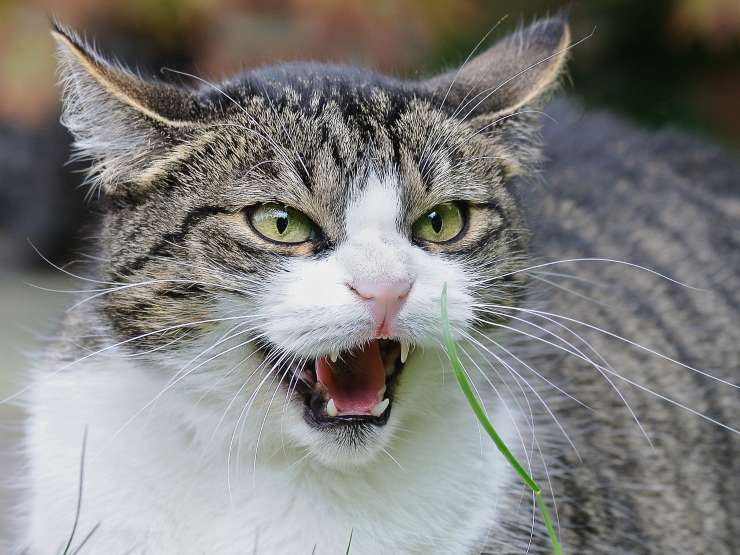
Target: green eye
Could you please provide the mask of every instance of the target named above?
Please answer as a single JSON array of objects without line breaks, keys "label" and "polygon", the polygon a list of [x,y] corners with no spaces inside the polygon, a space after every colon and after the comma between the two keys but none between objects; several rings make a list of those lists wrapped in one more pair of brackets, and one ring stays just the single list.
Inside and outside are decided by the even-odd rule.
[{"label": "green eye", "polygon": [[450,202],[437,205],[430,211],[415,222],[412,228],[413,236],[420,240],[438,243],[448,241],[459,235],[464,226],[464,221],[463,214],[459,206],[455,203]]},{"label": "green eye", "polygon": [[295,244],[307,241],[310,237],[314,228],[313,222],[304,214],[290,207],[274,203],[265,203],[258,206],[250,212],[249,219],[254,229],[266,239],[278,242]]}]

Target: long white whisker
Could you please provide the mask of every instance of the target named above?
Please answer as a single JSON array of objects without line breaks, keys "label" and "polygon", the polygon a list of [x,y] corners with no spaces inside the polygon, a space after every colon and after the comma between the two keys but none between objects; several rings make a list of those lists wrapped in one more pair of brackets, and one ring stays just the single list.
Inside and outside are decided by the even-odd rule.
[{"label": "long white whisker", "polygon": [[404,468],[397,460],[386,448],[381,446],[381,450],[397,465],[399,469],[405,472]]},{"label": "long white whisker", "polygon": [[685,410],[701,418],[733,433],[740,435],[740,431],[693,409],[675,400],[660,394],[609,369],[596,363],[569,349],[545,339],[528,333],[518,329],[498,323],[485,321],[487,324],[506,329],[542,342],[572,355],[592,365],[598,366],[606,372],[648,393]]},{"label": "long white whisker", "polygon": [[690,285],[672,278],[666,275],[644,266],[634,263],[615,259],[594,257],[583,257],[579,258],[564,259],[542,263],[500,274],[480,281],[481,284],[488,283],[499,280],[503,278],[541,268],[568,263],[581,262],[611,263],[622,265],[640,270],[649,273],[680,286],[696,291],[709,292],[708,290]]},{"label": "long white whisker", "polygon": [[234,443],[238,433],[242,419],[245,419],[252,405],[256,399],[262,387],[267,380],[273,373],[274,367],[272,367],[261,380],[245,404],[237,419],[237,420],[230,438],[227,456],[227,469],[226,473],[228,494],[231,502],[233,505],[233,499],[231,483],[231,459]]},{"label": "long white whisker", "polygon": [[[109,445],[137,418],[146,410],[157,402],[164,394],[197,369],[197,366],[175,380],[170,382],[163,388],[149,401],[132,415],[116,432],[112,434],[106,444]],[[209,359],[209,361],[226,354],[230,351],[245,346],[254,340],[250,339],[226,351],[217,354]],[[105,450],[105,446],[101,451],[101,452]]]},{"label": "long white whisker", "polygon": [[[626,407],[629,413],[652,448],[653,443],[636,414],[627,400],[619,389],[607,375],[598,366],[593,365],[619,397]],[[590,349],[601,362],[609,369],[614,370],[605,358],[587,341],[580,335],[567,326],[545,315],[540,315],[539,317],[554,324],[568,332],[574,336]],[[516,320],[532,326],[538,329],[554,336],[576,352],[585,356],[583,352],[572,344],[561,337],[554,334],[545,328],[534,323],[505,313],[494,312],[494,314]],[[528,309],[520,309],[525,313]]]},{"label": "long white whisker", "polygon": [[533,273],[531,277],[536,280],[574,296],[607,308],[614,308],[607,303],[571,289],[546,278]]},{"label": "long white whisker", "polygon": [[[520,441],[526,459],[527,465],[531,475],[531,463],[530,454],[526,446],[524,438],[520,430],[516,419],[510,409],[504,398],[496,387],[484,371],[480,367],[471,355],[466,351],[462,345],[457,346],[463,354],[478,370],[481,375],[491,388],[502,403],[507,414],[514,427],[516,433]],[[483,406],[485,412],[486,411],[485,406]],[[487,411],[485,416],[488,416]]]},{"label": "long white whisker", "polygon": [[[728,381],[686,364],[645,346],[635,342],[629,339],[589,323],[576,319],[561,315],[533,309],[518,309],[526,312],[530,312],[536,314],[543,314],[550,317],[567,321],[586,327],[628,344],[639,349],[710,379],[736,389],[740,389],[740,385]],[[510,309],[513,307],[506,307]]]},{"label": "long white whisker", "polygon": [[[491,34],[509,15],[503,15],[496,23],[479,41],[474,47],[468,55],[461,66],[457,70],[438,108],[440,110],[442,110],[459,76],[480,47]],[[425,173],[426,169],[429,139],[433,136],[429,133],[426,138],[419,157],[422,173]],[[461,102],[465,101],[473,90],[471,86],[463,98]],[[479,75],[474,84],[477,84],[483,75]],[[436,146],[437,142],[435,141],[430,150]]]},{"label": "long white whisker", "polygon": [[[213,89],[226,98],[243,113],[246,118],[258,127],[263,127],[245,107],[240,104],[232,97],[221,88],[215,84],[194,74],[170,68],[164,68],[162,69],[194,79]],[[263,134],[247,127],[243,127],[244,131],[249,131],[263,139],[275,148],[277,153],[284,157],[285,148],[280,145],[268,135]],[[292,168],[288,161],[287,157],[285,157],[285,163],[288,168],[292,170]],[[221,126],[228,126],[230,123],[220,123]]]},{"label": "long white whisker", "polygon": [[[249,318],[249,316],[237,316],[235,317],[215,318],[196,321],[170,326],[138,335],[94,351],[83,356],[54,370],[46,375],[54,376],[79,363],[123,345],[154,335],[177,329],[185,328],[207,323],[212,323]],[[29,390],[34,384],[29,384],[12,394],[0,400],[1,405],[19,397]]]},{"label": "long white whisker", "polygon": [[[578,450],[563,426],[542,397],[512,366],[506,365],[510,370],[525,383],[537,398],[553,420],[576,454],[580,460],[581,458]],[[485,339],[514,358],[530,370],[534,371],[530,366],[516,357],[509,351],[497,342],[483,333],[479,334]],[[482,348],[502,364],[506,364],[500,357],[488,349],[480,343],[479,344]],[[583,405],[580,401],[569,395],[567,396],[571,398]]]}]

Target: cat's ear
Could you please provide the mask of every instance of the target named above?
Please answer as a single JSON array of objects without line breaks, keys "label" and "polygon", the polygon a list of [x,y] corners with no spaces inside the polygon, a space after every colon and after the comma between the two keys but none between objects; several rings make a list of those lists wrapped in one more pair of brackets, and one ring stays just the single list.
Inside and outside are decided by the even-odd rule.
[{"label": "cat's ear", "polygon": [[558,82],[564,66],[570,42],[569,27],[563,19],[557,17],[539,21],[508,36],[483,53],[465,63],[460,68],[430,79],[422,83],[453,117],[466,120],[476,129],[476,133],[497,144],[500,161],[505,177],[536,171],[541,158],[538,132],[541,112],[539,108]]},{"label": "cat's ear", "polygon": [[445,104],[457,109],[456,116],[467,119],[483,115],[495,117],[513,113],[525,106],[533,104],[550,90],[557,81],[563,68],[570,39],[569,27],[563,19],[556,17],[541,20],[506,37],[486,51],[470,60],[461,67],[428,80],[423,84],[445,100]]},{"label": "cat's ear", "polygon": [[106,60],[71,30],[55,22],[51,33],[57,43],[60,79],[63,93],[63,105],[62,122],[74,136],[77,157],[90,160],[89,182],[110,194],[130,194],[137,185],[143,172],[163,156],[180,137],[196,124],[187,120],[193,109],[194,99],[189,91],[169,84],[145,80],[120,65]]}]

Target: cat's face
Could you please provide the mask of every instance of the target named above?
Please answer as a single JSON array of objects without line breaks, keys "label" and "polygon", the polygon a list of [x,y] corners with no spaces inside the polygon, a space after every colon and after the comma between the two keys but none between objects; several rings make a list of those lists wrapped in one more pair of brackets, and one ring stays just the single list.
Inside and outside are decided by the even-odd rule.
[{"label": "cat's face", "polygon": [[549,20],[512,36],[455,73],[420,82],[403,82],[352,69],[300,64],[258,70],[221,85],[204,84],[198,92],[144,82],[108,65],[63,29],[58,32],[66,90],[65,118],[83,154],[93,159],[92,177],[110,198],[101,239],[109,277],[129,285],[101,298],[100,307],[117,341],[170,372],[173,380],[197,384],[251,412],[260,433],[305,448],[328,464],[363,464],[385,446],[406,417],[443,401],[428,392],[445,366],[440,338],[440,293],[447,284],[451,327],[462,337],[485,325],[476,317],[476,303],[513,304],[521,293],[519,274],[526,244],[520,216],[506,180],[530,166],[536,155],[531,104],[554,82],[569,35],[561,21]]}]

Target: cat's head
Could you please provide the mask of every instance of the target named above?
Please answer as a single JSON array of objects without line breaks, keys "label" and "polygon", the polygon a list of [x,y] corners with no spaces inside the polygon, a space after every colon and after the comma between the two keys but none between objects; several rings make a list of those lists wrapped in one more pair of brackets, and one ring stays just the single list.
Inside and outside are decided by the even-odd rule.
[{"label": "cat's head", "polygon": [[443,411],[446,400],[433,389],[446,365],[440,338],[440,293],[447,283],[451,326],[461,338],[488,325],[475,314],[482,303],[513,304],[522,292],[521,266],[526,249],[526,233],[508,183],[512,176],[532,170],[537,160],[538,106],[557,80],[569,40],[567,25],[559,19],[548,19],[516,32],[456,70],[425,80],[404,81],[353,68],[315,64],[286,64],[255,70],[214,85],[200,80],[195,89],[143,79],[103,58],[70,31],[56,26],[64,100],[63,121],[73,134],[78,154],[91,161],[90,189],[105,196],[106,213],[99,239],[107,278],[122,285],[95,299],[120,349],[167,371],[176,396],[178,384],[223,400],[218,413],[237,407],[230,428],[270,437],[310,451],[323,462],[363,464],[389,443],[406,418]]}]

